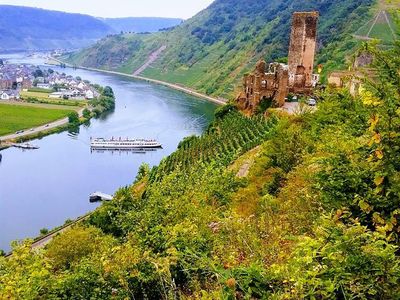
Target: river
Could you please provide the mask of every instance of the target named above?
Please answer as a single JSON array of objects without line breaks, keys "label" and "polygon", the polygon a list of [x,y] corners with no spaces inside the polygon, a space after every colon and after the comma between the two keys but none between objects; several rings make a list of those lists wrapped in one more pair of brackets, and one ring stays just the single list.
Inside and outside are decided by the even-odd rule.
[{"label": "river", "polygon": [[[216,105],[206,101],[164,87],[119,76],[83,70],[64,69],[50,67],[55,70],[86,79],[104,86],[108,85],[112,87],[116,96],[116,107],[114,112],[100,119],[93,119],[89,126],[81,126],[78,134],[65,132],[33,141],[41,149],[28,151],[11,148],[1,151],[3,158],[0,164],[0,248],[8,252],[12,241],[38,236],[41,228],[50,229],[63,224],[68,219],[73,219],[94,210],[99,204],[89,204],[88,195],[96,190],[112,194],[120,187],[131,184],[135,179],[139,166],[143,163],[157,165],[162,158],[175,151],[179,142],[186,136],[202,133],[212,119]],[[91,152],[89,145],[90,137],[114,137],[155,138],[163,144],[163,150],[145,153],[119,152]],[[24,63],[43,64],[43,59],[28,58],[21,54],[0,56],[13,63]]]}]

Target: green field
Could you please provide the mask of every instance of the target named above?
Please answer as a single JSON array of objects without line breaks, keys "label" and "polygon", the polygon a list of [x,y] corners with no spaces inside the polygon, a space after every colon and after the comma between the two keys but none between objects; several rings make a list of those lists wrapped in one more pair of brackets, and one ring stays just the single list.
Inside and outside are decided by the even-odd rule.
[{"label": "green field", "polygon": [[40,100],[49,100],[49,93],[45,93],[36,91],[25,91],[21,92],[21,97],[25,99],[30,98],[28,97],[36,98]]},{"label": "green field", "polygon": [[35,107],[25,106],[21,106],[4,104],[0,104],[0,136],[16,132],[16,131],[28,129],[49,123],[63,118],[67,116],[71,111],[70,109],[51,109]]},{"label": "green field", "polygon": [[82,107],[86,105],[86,101],[82,100],[73,100],[57,99],[49,98],[49,96],[50,92],[41,92],[41,91],[37,89],[35,90],[24,91],[20,93],[22,99],[30,103],[38,103],[54,105],[62,105],[72,107]]}]

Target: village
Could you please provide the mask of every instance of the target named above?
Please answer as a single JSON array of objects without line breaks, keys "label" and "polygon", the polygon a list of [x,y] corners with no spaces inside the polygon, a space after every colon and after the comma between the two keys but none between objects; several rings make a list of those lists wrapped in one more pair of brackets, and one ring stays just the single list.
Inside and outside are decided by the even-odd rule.
[{"label": "village", "polygon": [[37,66],[25,64],[9,64],[0,60],[0,100],[20,100],[30,96],[29,93],[36,90],[40,90],[46,92],[47,98],[52,99],[75,100],[91,100],[99,96],[98,92],[87,80],[83,80],[79,77],[68,76],[64,73],[59,73],[49,68],[46,70]]}]

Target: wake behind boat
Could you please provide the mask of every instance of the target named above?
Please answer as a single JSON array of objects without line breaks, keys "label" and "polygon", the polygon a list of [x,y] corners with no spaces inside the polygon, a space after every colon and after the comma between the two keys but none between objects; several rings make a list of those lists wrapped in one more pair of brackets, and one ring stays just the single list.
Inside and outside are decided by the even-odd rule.
[{"label": "wake behind boat", "polygon": [[116,139],[112,138],[112,139],[97,138],[91,139],[91,149],[98,150],[102,149],[107,150],[119,150],[142,149],[153,149],[162,148],[161,144],[155,140],[139,139],[128,139],[130,138],[124,139],[120,138]]}]

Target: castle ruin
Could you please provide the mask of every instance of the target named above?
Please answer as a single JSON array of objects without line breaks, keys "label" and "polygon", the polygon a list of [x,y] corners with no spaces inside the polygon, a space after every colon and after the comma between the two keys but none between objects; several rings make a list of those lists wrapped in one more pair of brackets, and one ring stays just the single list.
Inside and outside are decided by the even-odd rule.
[{"label": "castle ruin", "polygon": [[298,94],[310,94],[319,80],[319,75],[313,73],[316,48],[317,26],[319,16],[319,12],[295,12],[293,15],[288,60],[288,65],[277,63],[272,63],[268,65],[262,59],[258,62],[254,72],[243,77],[243,88],[237,99],[237,103],[240,109],[253,112],[264,98],[272,100],[274,106],[280,107],[285,104],[285,100],[289,93]]}]

